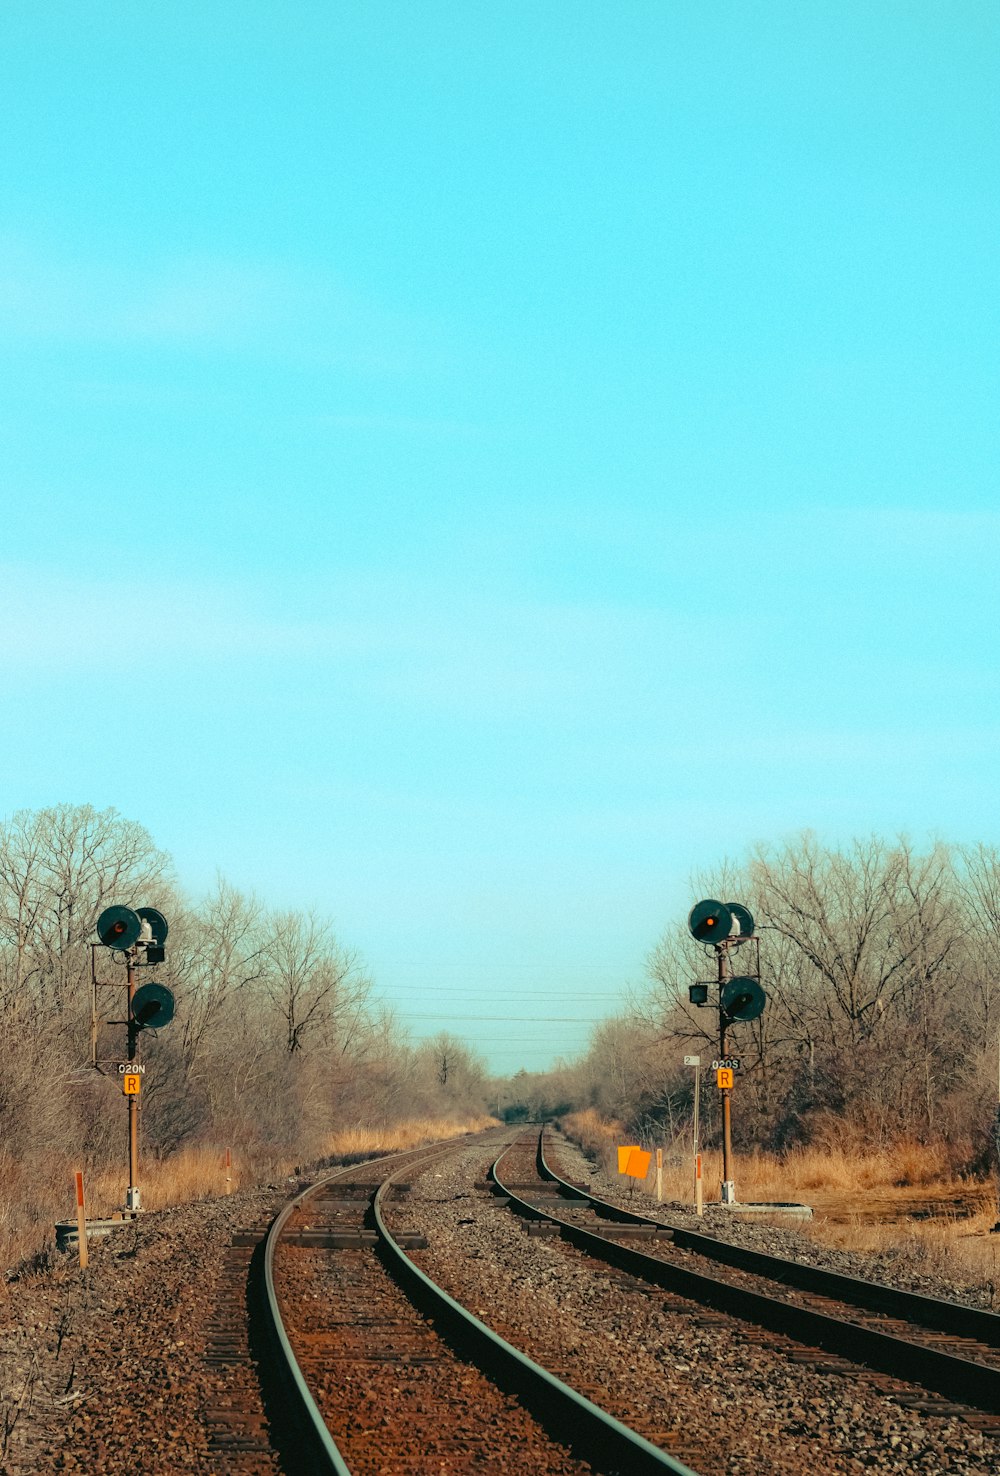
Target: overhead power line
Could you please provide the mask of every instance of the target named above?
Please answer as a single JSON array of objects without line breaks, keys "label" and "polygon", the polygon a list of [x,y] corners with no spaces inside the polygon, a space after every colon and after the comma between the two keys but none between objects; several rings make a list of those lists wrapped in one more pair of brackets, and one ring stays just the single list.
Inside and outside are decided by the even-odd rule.
[{"label": "overhead power line", "polygon": [[498,1016],[494,1015],[478,1015],[461,1013],[437,1014],[420,1014],[407,1014],[407,1019],[430,1020],[446,1020],[529,1024],[536,1023],[568,1023],[595,1024],[599,1022],[587,1017],[539,1016],[515,1015]]}]

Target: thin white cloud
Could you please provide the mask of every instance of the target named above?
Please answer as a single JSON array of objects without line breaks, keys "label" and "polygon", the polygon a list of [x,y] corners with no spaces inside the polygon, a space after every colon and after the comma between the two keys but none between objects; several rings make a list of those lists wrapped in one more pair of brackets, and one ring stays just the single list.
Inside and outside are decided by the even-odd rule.
[{"label": "thin white cloud", "polygon": [[831,528],[863,533],[896,543],[909,550],[918,549],[935,556],[943,544],[958,543],[970,553],[982,553],[984,545],[1000,542],[1000,509],[968,508],[946,506],[922,508],[898,506],[861,508],[827,513]]},{"label": "thin white cloud", "polygon": [[689,650],[716,634],[697,622],[603,604],[581,605],[503,600],[499,596],[446,600],[431,587],[407,586],[387,577],[351,581],[292,600],[279,589],[163,580],[137,595],[127,579],[54,576],[44,569],[12,564],[0,569],[0,670],[73,674],[109,659],[149,659],[175,667],[207,661],[253,662],[262,681],[274,663],[308,665],[316,682],[337,678],[338,688],[393,711],[461,718],[569,714],[582,709],[597,722],[648,701],[643,689],[651,682],[648,705],[662,708],[663,694],[678,687]]},{"label": "thin white cloud", "polygon": [[330,413],[310,418],[312,423],[318,427],[336,430],[358,431],[362,433],[423,436],[449,438],[474,438],[483,434],[483,428],[473,423],[436,417],[426,417],[385,413],[356,414]]},{"label": "thin white cloud", "polygon": [[[169,584],[159,579],[153,588],[138,588],[127,575],[119,576],[112,568],[102,581],[47,575],[40,571],[8,566],[0,571],[0,669],[79,671],[83,664],[97,668],[105,663],[186,659],[190,661],[251,656],[306,659],[330,644],[331,630],[313,623],[282,619],[255,609],[245,597],[208,586]],[[345,644],[360,633],[343,634]]]},{"label": "thin white cloud", "polygon": [[9,241],[0,242],[0,322],[6,334],[27,338],[52,338],[101,343],[187,343],[238,336],[261,329],[287,309],[295,296],[283,275],[275,269],[223,260],[189,258],[142,264],[60,259]]},{"label": "thin white cloud", "polygon": [[191,351],[266,350],[268,361],[352,367],[365,374],[406,372],[442,356],[441,327],[396,310],[330,272],[310,273],[283,263],[195,255],[133,260],[125,250],[97,258],[63,255],[8,236],[0,238],[0,327],[9,349],[17,343],[55,342],[88,345],[100,349],[185,348]]}]

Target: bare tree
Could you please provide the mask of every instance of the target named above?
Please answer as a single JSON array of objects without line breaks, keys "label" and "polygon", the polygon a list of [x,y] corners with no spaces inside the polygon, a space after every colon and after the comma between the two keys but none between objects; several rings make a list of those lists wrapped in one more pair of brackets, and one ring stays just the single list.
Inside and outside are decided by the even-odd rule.
[{"label": "bare tree", "polygon": [[263,980],[270,963],[264,910],[255,897],[242,894],[219,877],[214,892],[193,910],[184,910],[171,928],[171,970],[178,987],[178,1023],[185,1074],[191,1078],[211,1069],[211,1059],[223,1053],[238,1019],[254,1013],[254,990]]},{"label": "bare tree", "polygon": [[334,937],[331,926],[314,915],[288,912],[269,918],[266,946],[267,968],[262,981],[265,992],[277,1008],[284,1023],[286,1051],[291,1054],[302,1050],[306,1037],[314,1034],[330,1042],[335,1024],[340,1030],[340,1049],[344,1049],[353,1028],[359,1024],[361,1010],[370,990],[370,981],[361,968],[357,955],[341,950]]},{"label": "bare tree", "polygon": [[0,830],[0,934],[8,956],[5,971],[9,989],[44,991],[46,1012],[55,1014],[80,1001],[79,984],[87,972],[86,944],[93,938],[98,915],[109,903],[154,903],[172,884],[168,858],[155,847],[146,829],[109,809],[98,811],[92,807],[63,805],[41,810],[17,812]]}]

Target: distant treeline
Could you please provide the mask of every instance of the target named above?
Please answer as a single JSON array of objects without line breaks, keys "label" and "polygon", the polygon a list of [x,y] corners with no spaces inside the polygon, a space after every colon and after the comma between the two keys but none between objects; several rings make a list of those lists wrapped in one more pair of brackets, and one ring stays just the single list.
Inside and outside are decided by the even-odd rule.
[{"label": "distant treeline", "polygon": [[[190,1144],[225,1145],[257,1164],[322,1156],[332,1134],[348,1126],[383,1132],[412,1119],[460,1121],[488,1111],[512,1122],[591,1107],[648,1141],[686,1143],[690,1127],[693,1077],[682,1056],[697,1052],[707,1064],[716,1052],[717,1013],[689,1005],[688,984],[711,975],[713,960],[689,937],[683,916],[671,922],[650,956],[650,988],[629,1013],[597,1026],[585,1057],[553,1072],[489,1081],[476,1053],[449,1035],[415,1045],[378,999],[362,961],[319,914],[274,910],[220,880],[209,896],[192,901],[181,889],[171,863],[142,826],[108,810],[69,805],[17,813],[0,827],[0,1222],[11,1243],[65,1199],[68,1163],[96,1168],[122,1159],[125,1118],[118,1080],[90,1069],[91,946],[99,913],[112,902],[157,907],[170,921],[166,963],[148,972],[173,988],[178,1008],[170,1026],[143,1036],[143,1153],[164,1157]],[[729,1046],[743,1061],[733,1106],[737,1148],[833,1143],[876,1150],[905,1138],[948,1143],[955,1167],[984,1168],[991,1162],[1000,1057],[1000,854],[990,847],[914,849],[908,842],[869,839],[836,850],[808,836],[697,881],[691,894],[747,903],[757,919],[766,1007],[759,1021],[731,1028]],[[101,948],[99,1006],[98,1059],[110,1064],[123,1058],[125,1005],[124,968]],[[717,1135],[717,1094],[711,1081],[703,1097],[704,1142]]]}]

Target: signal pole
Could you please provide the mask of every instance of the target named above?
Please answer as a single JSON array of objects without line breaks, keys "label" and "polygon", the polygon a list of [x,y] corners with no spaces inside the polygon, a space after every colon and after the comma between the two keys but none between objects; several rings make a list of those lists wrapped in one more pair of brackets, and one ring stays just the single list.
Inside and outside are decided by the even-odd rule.
[{"label": "signal pole", "polygon": [[[722,1203],[734,1203],[736,1199],[732,1169],[731,1088],[723,1088],[721,1092],[723,1125],[723,1171],[720,1195]],[[716,946],[720,1000],[726,977],[727,949],[723,942]],[[726,1036],[728,1017],[724,1009],[719,1008],[719,1056],[721,1060],[727,1060]]]},{"label": "signal pole", "polygon": [[96,1066],[97,1003],[96,946],[104,946],[123,957],[126,965],[127,1005],[126,1021],[112,1021],[127,1026],[127,1060],[118,1066],[123,1092],[128,1099],[128,1142],[129,1178],[125,1208],[127,1213],[138,1213],[141,1207],[138,1179],[139,1137],[139,1097],[143,1067],[137,1063],[139,1035],[143,1029],[168,1025],[174,1014],[174,998],[171,990],[154,980],[137,988],[137,968],[163,963],[165,955],[164,943],[168,932],[167,920],[157,909],[148,907],[133,909],[118,904],[104,909],[97,921],[98,943],[92,951],[93,999],[91,1027],[92,1054]]},{"label": "signal pole", "polygon": [[[141,1209],[138,1172],[139,1093],[131,1093],[127,1095],[128,1111],[128,1135],[129,1181],[126,1199],[126,1210],[136,1212]],[[130,1064],[136,1060],[138,1041],[138,1030],[133,1014],[133,1002],[136,991],[136,972],[134,952],[130,951],[127,956],[127,984],[128,992],[127,1015],[127,1059]]]},{"label": "signal pole", "polygon": [[[727,1055],[727,1028],[732,1023],[753,1021],[759,1017],[766,1005],[766,996],[760,985],[759,941],[754,937],[754,919],[748,908],[738,902],[722,903],[714,899],[704,899],[692,908],[688,921],[689,931],[696,940],[713,948],[716,956],[718,997],[717,1004],[710,1004],[707,997],[712,981],[700,981],[689,986],[689,1002],[699,1008],[717,1008],[719,1017],[719,1057],[713,1064],[722,1100],[723,1135],[723,1178],[720,1188],[721,1203],[732,1205],[736,1203],[732,1166],[731,1098],[735,1072],[741,1064]],[[755,951],[756,971],[734,977],[729,959],[729,950],[749,943]]]}]

